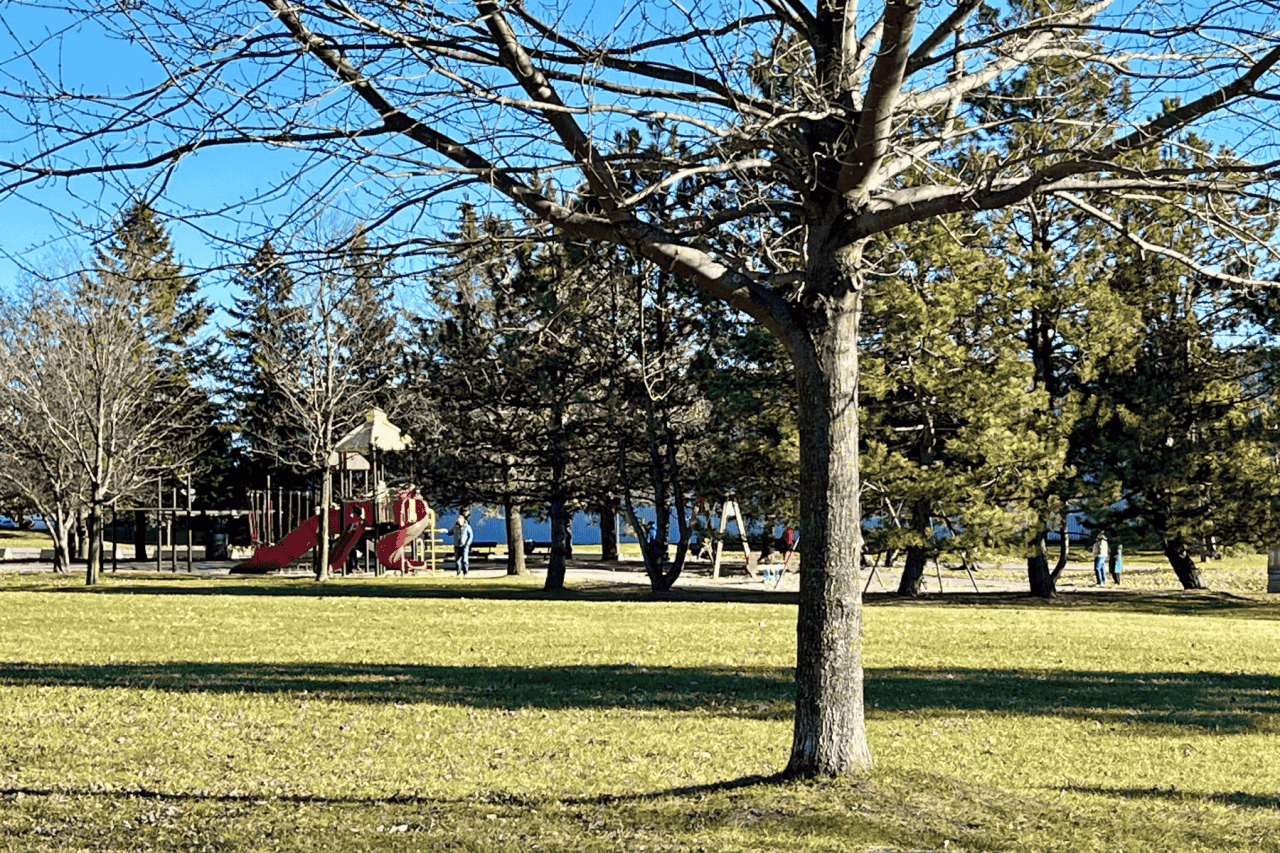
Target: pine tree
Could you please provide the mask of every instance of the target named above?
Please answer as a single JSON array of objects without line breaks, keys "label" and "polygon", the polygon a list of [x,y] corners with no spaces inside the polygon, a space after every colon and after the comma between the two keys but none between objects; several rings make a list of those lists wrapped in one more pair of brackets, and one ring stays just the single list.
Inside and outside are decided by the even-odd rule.
[{"label": "pine tree", "polygon": [[269,241],[260,246],[238,269],[234,282],[241,292],[227,312],[233,321],[224,330],[226,345],[221,354],[218,373],[231,405],[230,427],[240,454],[239,489],[261,488],[269,476],[272,483],[287,488],[301,488],[307,482],[281,461],[274,449],[296,441],[296,428],[289,422],[281,388],[262,355],[263,343],[298,349],[305,345],[305,327],[295,298],[295,278],[286,261]]},{"label": "pine tree", "polygon": [[[1258,337],[1238,334],[1248,326],[1243,300],[1167,260],[1127,248],[1119,253],[1107,284],[1135,318],[1128,335],[1101,360],[1086,386],[1090,395],[1074,436],[1085,484],[1086,510],[1092,525],[1117,543],[1160,547],[1185,589],[1205,588],[1193,557],[1212,557],[1233,546],[1267,547],[1280,505],[1280,464],[1276,462],[1273,436],[1280,421],[1270,399],[1269,356]],[[1184,232],[1164,235],[1171,242],[1181,241],[1188,250],[1212,254],[1202,235],[1178,225],[1175,206],[1171,204],[1164,219],[1150,224],[1148,229]]]},{"label": "pine tree", "polygon": [[1007,278],[1003,263],[981,247],[988,241],[983,229],[970,219],[954,218],[897,239],[905,254],[896,263],[896,274],[878,277],[868,291],[865,323],[869,330],[863,371],[864,461],[869,514],[868,549],[885,553],[905,550],[906,558],[898,594],[910,596],[920,593],[926,561],[951,554],[968,563],[984,553],[1003,553],[1023,535],[1030,502],[1057,470],[1065,448],[1039,432],[1037,410],[1045,405],[1044,391],[1033,392],[1033,367],[1023,356],[1019,327],[1004,321],[1011,313],[1011,294],[992,289],[989,283]]}]

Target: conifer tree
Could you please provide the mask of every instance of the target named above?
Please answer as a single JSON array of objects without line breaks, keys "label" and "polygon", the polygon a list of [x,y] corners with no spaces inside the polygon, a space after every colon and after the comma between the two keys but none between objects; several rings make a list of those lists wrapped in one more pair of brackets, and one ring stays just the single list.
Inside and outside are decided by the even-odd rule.
[{"label": "conifer tree", "polygon": [[[1240,545],[1266,549],[1280,509],[1280,469],[1273,437],[1279,421],[1271,397],[1268,337],[1257,327],[1250,332],[1250,294],[1228,292],[1170,260],[1121,244],[1105,281],[1128,320],[1084,383],[1087,397],[1074,437],[1090,525],[1117,543],[1160,547],[1185,589],[1205,588],[1195,561]],[[1218,240],[1180,219],[1175,198],[1168,207],[1143,225],[1144,239],[1161,239],[1208,260],[1217,255],[1222,263],[1247,264],[1232,239]]]},{"label": "conifer tree", "polygon": [[218,373],[232,407],[230,425],[242,457],[239,488],[261,488],[269,476],[272,483],[288,488],[301,488],[305,482],[288,466],[281,463],[274,449],[291,444],[296,438],[296,431],[287,420],[287,407],[275,375],[267,368],[260,345],[268,341],[286,348],[300,349],[306,344],[300,309],[296,302],[294,275],[286,260],[268,240],[238,267],[234,282],[240,291],[233,305],[226,309],[231,321],[224,330],[225,342]]}]

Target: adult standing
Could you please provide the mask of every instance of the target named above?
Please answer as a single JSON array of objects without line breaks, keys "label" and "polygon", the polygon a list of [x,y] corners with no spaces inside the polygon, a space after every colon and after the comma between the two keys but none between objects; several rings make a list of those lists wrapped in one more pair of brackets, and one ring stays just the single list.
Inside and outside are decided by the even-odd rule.
[{"label": "adult standing", "polygon": [[454,526],[455,546],[456,575],[465,576],[469,574],[469,555],[470,547],[474,538],[474,533],[465,513],[460,513]]},{"label": "adult standing", "polygon": [[1103,587],[1106,583],[1106,575],[1109,559],[1109,545],[1105,533],[1099,533],[1093,547],[1094,568],[1096,585]]}]

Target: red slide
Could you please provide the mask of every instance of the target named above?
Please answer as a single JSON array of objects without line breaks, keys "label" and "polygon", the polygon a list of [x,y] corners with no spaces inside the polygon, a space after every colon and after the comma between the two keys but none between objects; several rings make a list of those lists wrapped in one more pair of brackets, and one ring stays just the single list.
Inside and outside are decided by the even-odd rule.
[{"label": "red slide", "polygon": [[339,535],[332,548],[329,564],[331,571],[336,571],[343,565],[355,544],[360,540],[366,526],[363,518],[357,518],[351,522],[345,530]]},{"label": "red slide", "polygon": [[[313,515],[302,523],[276,544],[258,548],[251,558],[237,565],[232,571],[238,573],[257,573],[282,570],[318,544],[319,515]],[[334,510],[330,517],[331,528],[336,529],[341,522],[340,514]]]},{"label": "red slide", "polygon": [[395,509],[396,521],[403,525],[410,502],[416,504],[418,520],[391,532],[379,540],[375,549],[379,561],[390,570],[403,572],[408,571],[416,572],[426,567],[426,561],[409,559],[404,550],[406,545],[421,535],[431,523],[431,517],[427,510],[427,504],[421,496],[414,494],[412,496],[398,500]]}]

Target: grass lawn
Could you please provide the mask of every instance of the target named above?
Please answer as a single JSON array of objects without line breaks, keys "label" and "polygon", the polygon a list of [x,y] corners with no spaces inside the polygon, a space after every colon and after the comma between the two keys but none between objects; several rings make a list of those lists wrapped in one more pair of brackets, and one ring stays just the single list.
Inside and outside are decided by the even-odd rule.
[{"label": "grass lawn", "polygon": [[47,532],[39,531],[25,531],[5,529],[0,529],[0,548],[53,548],[53,541]]},{"label": "grass lawn", "polygon": [[644,592],[582,586],[550,599],[532,581],[441,577],[344,580],[325,585],[279,578],[110,577],[93,589],[80,576],[0,575],[0,850],[477,850],[618,850],[1277,851],[1280,839],[1280,597],[1216,593],[1079,593],[1048,602],[1002,594],[872,604],[865,609],[868,731],[877,766],[865,779],[805,782],[778,780],[790,744],[794,604],[649,599]]}]

